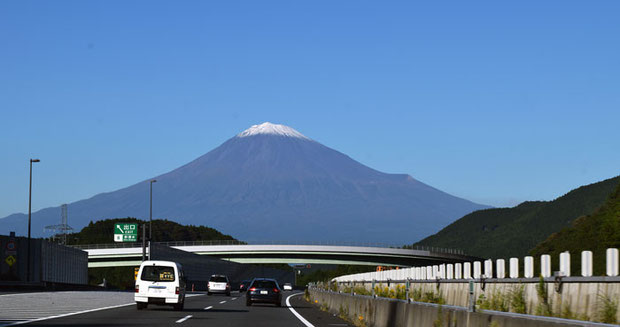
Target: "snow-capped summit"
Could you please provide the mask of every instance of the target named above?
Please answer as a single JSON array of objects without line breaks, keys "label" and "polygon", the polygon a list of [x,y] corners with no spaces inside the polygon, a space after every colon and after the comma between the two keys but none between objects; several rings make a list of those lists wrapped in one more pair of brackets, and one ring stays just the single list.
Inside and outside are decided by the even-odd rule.
[{"label": "snow-capped summit", "polygon": [[237,137],[245,137],[262,134],[266,134],[300,138],[308,140],[310,139],[296,130],[290,127],[283,125],[279,124],[275,124],[268,122],[266,122],[258,125],[254,125],[242,132],[237,135]]}]

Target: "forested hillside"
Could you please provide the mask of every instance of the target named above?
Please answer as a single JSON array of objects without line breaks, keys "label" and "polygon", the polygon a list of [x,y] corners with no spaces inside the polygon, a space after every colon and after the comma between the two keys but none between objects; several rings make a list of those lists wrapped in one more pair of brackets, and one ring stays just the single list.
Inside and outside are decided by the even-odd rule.
[{"label": "forested hillside", "polygon": [[[551,254],[553,258],[557,258],[561,252],[568,251],[571,253],[571,259],[572,275],[578,275],[580,272],[581,251],[588,250],[593,251],[594,267],[594,275],[605,275],[606,248],[620,248],[620,184],[614,191],[610,196],[604,206],[597,210],[592,215],[583,216],[575,220],[570,227],[566,227],[559,232],[553,234],[533,249],[530,253],[537,257],[543,254]],[[552,260],[553,267],[553,271],[558,270],[558,264],[557,260]]]},{"label": "forested hillside", "polygon": [[[152,222],[153,228],[152,239],[157,242],[180,241],[196,241],[219,240],[236,240],[232,237],[221,233],[215,229],[203,226],[183,225],[172,221],[159,219]],[[148,229],[148,221],[127,217],[129,218],[121,218],[101,220],[96,222],[91,222],[78,233],[69,234],[67,237],[68,244],[73,245],[113,243],[114,224],[122,222],[143,224],[146,223]],[[139,236],[141,241],[141,226]]]},{"label": "forested hillside", "polygon": [[569,226],[576,218],[590,214],[603,205],[608,197],[616,188],[620,181],[620,176],[578,188],[552,201],[526,202],[512,208],[504,208],[480,210],[467,215],[451,224],[437,233],[415,244],[420,245],[463,249],[467,254],[487,258],[507,258],[513,256],[521,257],[527,255],[531,249],[551,235]]}]

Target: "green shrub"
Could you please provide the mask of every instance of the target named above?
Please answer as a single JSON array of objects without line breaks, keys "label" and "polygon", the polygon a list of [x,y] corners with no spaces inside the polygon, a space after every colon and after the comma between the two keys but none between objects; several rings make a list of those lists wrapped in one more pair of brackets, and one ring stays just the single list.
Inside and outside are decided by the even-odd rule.
[{"label": "green shrub", "polygon": [[353,291],[355,294],[362,295],[371,295],[372,293],[372,292],[368,290],[364,287],[360,286],[356,286]]},{"label": "green shrub", "polygon": [[397,285],[395,289],[395,298],[402,300],[406,300],[406,290],[407,292],[405,285]]},{"label": "green shrub", "polygon": [[610,323],[614,324],[617,323],[618,303],[618,299],[613,299],[609,296],[605,294],[599,294],[597,298],[598,317],[597,317],[600,322],[606,323]]},{"label": "green shrub", "polygon": [[522,285],[513,288],[510,292],[510,307],[512,312],[523,314],[527,314],[527,310],[524,289],[526,288]]},{"label": "green shrub", "polygon": [[439,304],[445,304],[445,301],[441,295],[441,293],[437,293],[437,294],[431,291],[432,292],[425,292],[422,296],[421,301],[423,302]]},{"label": "green shrub", "polygon": [[545,316],[553,316],[552,308],[552,304],[548,296],[548,288],[541,275],[539,282],[537,286],[537,292],[539,300],[539,303],[536,309],[536,315]]},{"label": "green shrub", "polygon": [[413,301],[417,301],[420,302],[422,298],[422,289],[420,288],[416,288],[411,291],[410,297]]},{"label": "green shrub", "polygon": [[566,303],[568,304],[562,306],[560,317],[566,319],[576,319],[578,318],[576,314],[572,312],[572,311],[570,308],[570,303]]},{"label": "green shrub", "polygon": [[480,295],[476,303],[480,309],[493,310],[498,311],[502,311],[506,312],[509,311],[509,299],[502,293],[498,289],[497,291],[492,292],[488,298],[483,294]]}]

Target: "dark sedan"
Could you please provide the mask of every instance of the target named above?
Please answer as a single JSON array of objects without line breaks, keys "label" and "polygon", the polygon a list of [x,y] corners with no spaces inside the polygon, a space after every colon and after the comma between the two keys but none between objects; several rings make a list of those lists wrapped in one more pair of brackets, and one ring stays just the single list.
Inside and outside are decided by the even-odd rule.
[{"label": "dark sedan", "polygon": [[276,280],[272,279],[262,278],[258,278],[253,280],[248,289],[246,293],[246,305],[250,306],[254,303],[272,303],[277,306],[281,306],[282,296],[282,291],[279,286]]}]

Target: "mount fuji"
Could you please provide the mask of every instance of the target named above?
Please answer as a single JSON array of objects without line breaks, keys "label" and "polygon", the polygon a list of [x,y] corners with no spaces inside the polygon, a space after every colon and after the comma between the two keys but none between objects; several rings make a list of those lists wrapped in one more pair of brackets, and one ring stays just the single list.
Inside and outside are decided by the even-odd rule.
[{"label": "mount fuji", "polygon": [[[206,154],[183,166],[154,178],[158,182],[153,189],[154,217],[164,218],[185,224],[206,225],[244,241],[346,241],[409,244],[434,233],[470,212],[488,207],[453,196],[423,183],[406,174],[386,174],[368,167],[307,137],[289,126],[267,123],[250,127]],[[116,191],[96,195],[91,198],[68,204],[70,224],[79,230],[93,220],[130,216],[140,218],[148,217],[149,197],[149,179]],[[33,235],[42,236],[44,226],[56,224],[60,216],[60,207],[41,209],[32,215]],[[28,215],[13,214],[0,220],[0,235],[11,231],[24,235]]]}]

